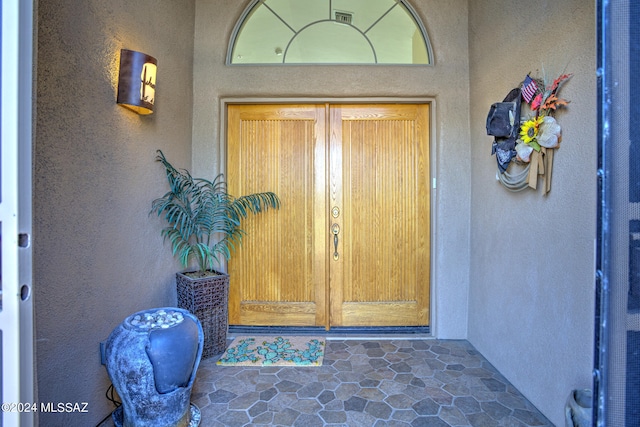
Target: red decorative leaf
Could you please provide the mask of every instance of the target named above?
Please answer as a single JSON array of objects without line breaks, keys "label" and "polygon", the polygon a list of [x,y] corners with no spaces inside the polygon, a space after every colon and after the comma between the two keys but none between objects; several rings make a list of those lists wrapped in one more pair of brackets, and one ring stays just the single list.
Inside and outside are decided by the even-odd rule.
[{"label": "red decorative leaf", "polygon": [[556,79],[554,81],[550,89],[551,91],[555,91],[560,85],[562,82],[572,77],[574,75],[572,74],[564,74],[562,75]]},{"label": "red decorative leaf", "polygon": [[533,100],[531,104],[531,109],[535,111],[536,110],[540,107],[542,100],[542,93],[539,93]]}]

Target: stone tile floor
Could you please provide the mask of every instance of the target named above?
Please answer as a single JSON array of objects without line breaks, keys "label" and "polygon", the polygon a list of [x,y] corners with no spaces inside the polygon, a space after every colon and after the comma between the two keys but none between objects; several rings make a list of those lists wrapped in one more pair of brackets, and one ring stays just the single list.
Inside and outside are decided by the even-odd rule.
[{"label": "stone tile floor", "polygon": [[419,339],[328,339],[323,367],[222,367],[216,365],[217,356],[201,361],[191,400],[201,409],[201,427],[274,425],[281,426],[455,426],[494,427],[554,426],[466,341]]}]

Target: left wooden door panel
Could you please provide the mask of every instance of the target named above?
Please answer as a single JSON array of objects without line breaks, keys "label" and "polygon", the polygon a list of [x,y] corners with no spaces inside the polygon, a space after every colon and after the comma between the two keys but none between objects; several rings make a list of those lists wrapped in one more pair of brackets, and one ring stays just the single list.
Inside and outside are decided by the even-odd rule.
[{"label": "left wooden door panel", "polygon": [[235,251],[229,265],[230,281],[229,324],[249,325],[328,326],[326,282],[327,278],[326,255],[327,251],[326,194],[326,107],[322,105],[230,105],[228,110],[227,149],[227,177],[230,193],[235,196],[264,191],[274,191],[281,198],[282,208],[247,219],[242,223],[247,235],[240,250]]}]

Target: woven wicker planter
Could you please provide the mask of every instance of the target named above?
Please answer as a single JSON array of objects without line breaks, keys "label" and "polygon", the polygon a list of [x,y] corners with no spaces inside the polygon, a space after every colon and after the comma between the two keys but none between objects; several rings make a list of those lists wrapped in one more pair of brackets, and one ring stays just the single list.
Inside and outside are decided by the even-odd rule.
[{"label": "woven wicker planter", "polygon": [[178,306],[189,311],[197,317],[202,326],[204,334],[204,342],[202,358],[204,358],[223,353],[226,348],[226,344],[228,325],[228,305],[229,275],[222,273],[216,276],[194,279],[180,273],[176,274]]}]

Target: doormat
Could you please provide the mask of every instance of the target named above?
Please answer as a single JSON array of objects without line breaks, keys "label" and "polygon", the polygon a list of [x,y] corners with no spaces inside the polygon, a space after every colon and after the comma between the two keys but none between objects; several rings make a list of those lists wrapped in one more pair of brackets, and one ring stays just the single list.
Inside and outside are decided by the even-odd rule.
[{"label": "doormat", "polygon": [[321,366],[323,361],[325,346],[325,339],[306,336],[290,336],[286,337],[276,336],[262,336],[254,337],[240,336],[235,339],[217,362],[218,365],[227,366]]}]

